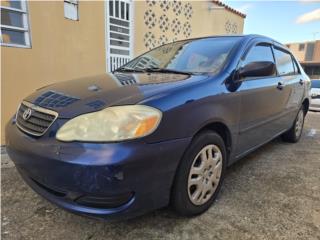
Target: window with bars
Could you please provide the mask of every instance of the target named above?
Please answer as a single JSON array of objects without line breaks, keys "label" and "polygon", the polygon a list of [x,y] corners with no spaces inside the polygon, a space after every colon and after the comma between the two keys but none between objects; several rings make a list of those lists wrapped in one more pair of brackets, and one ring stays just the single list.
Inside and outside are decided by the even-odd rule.
[{"label": "window with bars", "polygon": [[107,17],[106,22],[106,31],[107,61],[107,71],[111,72],[120,67],[126,63],[130,61],[132,52],[132,23],[133,25],[132,16],[132,0],[108,0],[106,6]]},{"label": "window with bars", "polygon": [[30,32],[29,28],[27,6],[27,1],[21,0],[1,1],[0,12],[1,10],[1,45],[7,46],[20,47],[31,47],[30,36]]},{"label": "window with bars", "polygon": [[65,18],[72,20],[76,20],[75,21],[79,20],[78,7],[78,0],[64,0],[64,12]]}]

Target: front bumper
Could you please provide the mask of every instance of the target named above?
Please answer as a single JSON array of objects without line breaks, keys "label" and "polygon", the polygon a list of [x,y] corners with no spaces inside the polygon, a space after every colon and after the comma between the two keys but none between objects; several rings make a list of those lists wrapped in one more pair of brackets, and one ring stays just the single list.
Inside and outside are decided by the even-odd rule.
[{"label": "front bumper", "polygon": [[25,182],[39,194],[56,205],[75,213],[109,220],[135,217],[149,211],[165,206],[169,203],[171,188],[176,170],[183,153],[190,142],[191,138],[180,139],[151,144],[147,144],[140,140],[122,143],[65,143],[57,141],[54,137],[43,137],[36,139],[21,132],[14,123],[9,123],[6,128],[6,141],[7,151]]}]

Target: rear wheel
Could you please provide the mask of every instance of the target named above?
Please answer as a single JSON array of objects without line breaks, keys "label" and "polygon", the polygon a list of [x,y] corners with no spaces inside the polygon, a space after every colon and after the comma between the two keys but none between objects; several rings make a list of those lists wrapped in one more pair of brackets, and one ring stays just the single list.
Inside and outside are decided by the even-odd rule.
[{"label": "rear wheel", "polygon": [[293,143],[298,142],[302,134],[304,124],[304,120],[305,116],[303,107],[301,107],[296,118],[292,127],[287,132],[282,135],[282,137],[284,141]]},{"label": "rear wheel", "polygon": [[177,171],[172,194],[172,204],[174,208],[180,215],[191,216],[200,214],[207,210],[212,204],[216,198],[221,187],[225,172],[226,164],[226,153],[224,141],[216,132],[203,132],[194,139],[185,154]]}]

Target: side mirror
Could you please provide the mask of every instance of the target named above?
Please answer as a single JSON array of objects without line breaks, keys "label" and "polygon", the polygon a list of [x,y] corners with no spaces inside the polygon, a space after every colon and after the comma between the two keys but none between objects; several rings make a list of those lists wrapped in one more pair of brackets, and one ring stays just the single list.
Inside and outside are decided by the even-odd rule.
[{"label": "side mirror", "polygon": [[276,67],[274,63],[270,61],[259,61],[257,62],[253,62],[249,63],[240,69],[238,73],[241,78],[248,77],[256,77],[273,76],[276,72]]}]

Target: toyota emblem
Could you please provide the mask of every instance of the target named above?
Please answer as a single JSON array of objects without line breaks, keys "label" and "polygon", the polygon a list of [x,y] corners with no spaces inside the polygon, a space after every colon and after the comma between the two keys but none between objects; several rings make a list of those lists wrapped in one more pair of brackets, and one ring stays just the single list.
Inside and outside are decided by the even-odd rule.
[{"label": "toyota emblem", "polygon": [[32,114],[32,110],[33,109],[29,108],[27,109],[23,112],[23,116],[22,116],[24,120],[28,120],[31,116]]}]

